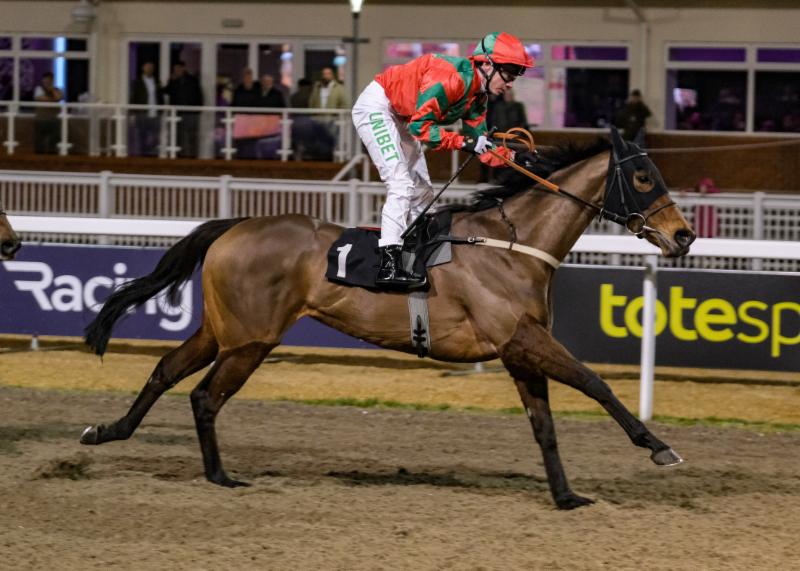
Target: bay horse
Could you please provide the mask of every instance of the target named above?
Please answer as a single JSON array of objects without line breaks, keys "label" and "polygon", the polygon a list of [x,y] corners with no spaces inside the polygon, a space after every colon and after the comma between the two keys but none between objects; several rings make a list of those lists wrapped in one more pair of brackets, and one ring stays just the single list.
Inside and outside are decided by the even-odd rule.
[{"label": "bay horse", "polygon": [[0,205],[0,260],[12,260],[21,246],[21,241],[9,222],[5,211],[1,203]]},{"label": "bay horse", "polygon": [[[209,221],[169,248],[152,273],[126,284],[112,294],[86,332],[86,343],[103,355],[115,321],[163,290],[172,296],[201,263],[204,310],[202,325],[186,342],[163,357],[126,415],[113,423],[86,427],[80,442],[91,445],[129,438],[158,398],[181,379],[214,363],[190,396],[207,480],[229,488],[248,484],[229,478],[221,463],[214,422],[219,411],[278,344],[289,326],[306,315],[348,334],[385,348],[412,353],[406,295],[337,285],[325,280],[326,254],[344,228],[299,214],[268,217]],[[636,446],[649,449],[655,465],[674,465],[683,460],[624,407],[598,375],[574,358],[551,334],[553,266],[543,259],[508,250],[454,244],[452,262],[429,270],[430,357],[443,361],[477,362],[500,358],[513,379],[541,450],[552,496],[560,509],[571,509],[593,502],[572,492],[560,460],[548,398],[548,378],[564,383],[595,399],[616,420]],[[570,145],[544,150],[532,159],[531,170],[570,191],[550,192],[513,172],[505,185],[478,193],[472,204],[453,210],[451,235],[507,238],[545,252],[561,262],[596,214],[615,220],[660,248],[668,258],[686,254],[696,235],[670,198],[659,172],[647,154],[612,130],[611,145],[605,138],[583,149]]]}]

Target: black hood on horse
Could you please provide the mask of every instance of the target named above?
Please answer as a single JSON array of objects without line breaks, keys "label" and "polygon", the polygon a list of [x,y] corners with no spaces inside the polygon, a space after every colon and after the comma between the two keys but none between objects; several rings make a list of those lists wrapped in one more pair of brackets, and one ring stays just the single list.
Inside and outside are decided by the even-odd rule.
[{"label": "black hood on horse", "polygon": [[[602,207],[604,213],[611,213],[626,219],[631,214],[640,214],[646,212],[658,198],[669,192],[660,173],[645,151],[636,144],[623,139],[616,128],[611,126],[611,140],[612,146],[606,183],[606,189]],[[606,216],[615,221],[614,217]]]}]

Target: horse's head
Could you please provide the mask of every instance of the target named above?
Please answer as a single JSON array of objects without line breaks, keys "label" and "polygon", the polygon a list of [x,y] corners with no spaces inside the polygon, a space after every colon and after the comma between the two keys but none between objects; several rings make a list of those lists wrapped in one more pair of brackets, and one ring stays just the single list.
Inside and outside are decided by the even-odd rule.
[{"label": "horse's head", "polygon": [[13,259],[16,252],[21,248],[21,243],[19,238],[12,228],[1,205],[0,207],[0,260],[9,260]]},{"label": "horse's head", "polygon": [[657,167],[643,150],[634,143],[623,140],[616,128],[612,127],[611,132],[612,147],[606,184],[602,216],[623,225],[632,233],[640,238],[644,238],[661,249],[664,256],[675,257],[687,254],[690,246],[696,237],[694,232],[675,204],[670,198],[667,188]]}]

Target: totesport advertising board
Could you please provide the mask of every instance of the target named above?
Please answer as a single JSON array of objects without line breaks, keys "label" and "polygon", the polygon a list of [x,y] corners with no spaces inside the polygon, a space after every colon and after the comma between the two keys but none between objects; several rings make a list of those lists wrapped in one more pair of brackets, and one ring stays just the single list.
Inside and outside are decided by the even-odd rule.
[{"label": "totesport advertising board", "polygon": [[[660,365],[793,371],[800,371],[800,274],[727,272],[661,269],[658,274],[658,300],[656,310],[656,362]],[[16,260],[0,264],[0,333],[79,336],[114,286],[152,271],[165,250],[115,247],[25,245]],[[640,355],[643,271],[638,269],[576,266],[564,266],[555,274],[554,291],[555,336],[578,357],[584,361],[639,364]],[[114,338],[185,339],[199,327],[202,303],[199,280],[197,275],[181,289],[178,306],[172,307],[162,298],[153,299],[128,315],[115,329]],[[288,332],[283,341],[290,345],[367,348],[371,346],[304,317]]]},{"label": "totesport advertising board", "polygon": [[[657,274],[656,333],[656,363],[660,365],[738,369],[800,371],[800,274],[660,269]],[[642,287],[643,273],[642,269],[568,266],[558,270],[554,283],[555,316],[554,335],[581,359],[587,361],[617,363],[639,363],[642,331]]]}]

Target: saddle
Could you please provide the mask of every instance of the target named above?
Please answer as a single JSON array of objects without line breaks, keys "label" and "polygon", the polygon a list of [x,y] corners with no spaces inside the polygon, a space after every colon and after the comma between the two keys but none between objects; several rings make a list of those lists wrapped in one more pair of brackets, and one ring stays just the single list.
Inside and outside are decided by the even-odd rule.
[{"label": "saddle", "polygon": [[[380,256],[378,250],[379,228],[357,227],[345,229],[341,236],[334,242],[329,250],[326,277],[329,281],[348,286],[380,290],[375,281],[380,264]],[[406,239],[403,245],[403,265],[408,270],[412,269],[421,275],[426,275],[426,268],[447,263],[452,260],[451,237],[449,236],[452,219],[452,212],[445,210],[427,216]]]}]

